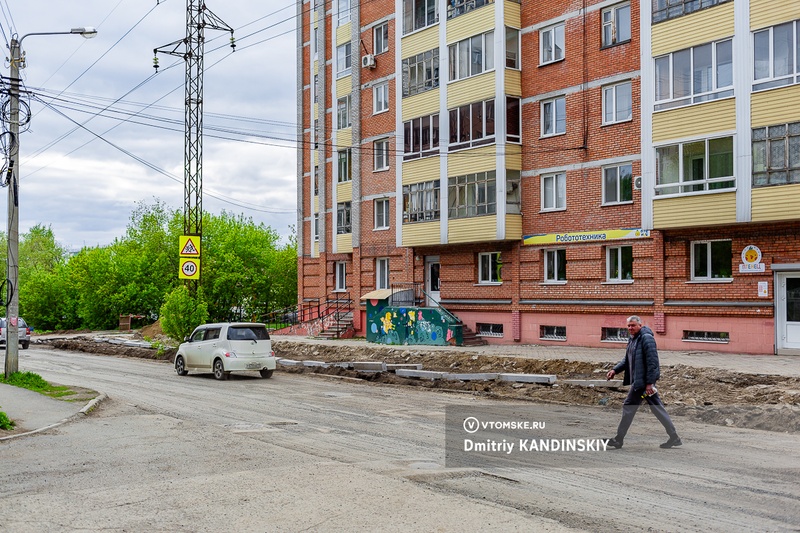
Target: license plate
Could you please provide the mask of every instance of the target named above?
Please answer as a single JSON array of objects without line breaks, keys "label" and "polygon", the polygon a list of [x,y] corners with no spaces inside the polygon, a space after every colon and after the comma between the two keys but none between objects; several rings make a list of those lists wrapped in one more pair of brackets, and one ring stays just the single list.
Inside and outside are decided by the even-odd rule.
[{"label": "license plate", "polygon": [[249,363],[246,365],[247,369],[260,369],[262,364],[253,362],[254,363]]}]

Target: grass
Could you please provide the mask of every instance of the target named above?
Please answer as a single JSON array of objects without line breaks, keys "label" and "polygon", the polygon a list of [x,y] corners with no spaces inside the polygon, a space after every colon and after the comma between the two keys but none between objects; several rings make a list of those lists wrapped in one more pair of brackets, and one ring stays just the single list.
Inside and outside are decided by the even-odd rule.
[{"label": "grass", "polygon": [[5,412],[0,411],[0,430],[11,430],[15,427],[15,422],[9,418]]},{"label": "grass", "polygon": [[4,383],[37,392],[55,398],[69,395],[75,393],[67,386],[53,386],[37,374],[30,372],[16,372],[7,377],[0,375],[0,383]]}]

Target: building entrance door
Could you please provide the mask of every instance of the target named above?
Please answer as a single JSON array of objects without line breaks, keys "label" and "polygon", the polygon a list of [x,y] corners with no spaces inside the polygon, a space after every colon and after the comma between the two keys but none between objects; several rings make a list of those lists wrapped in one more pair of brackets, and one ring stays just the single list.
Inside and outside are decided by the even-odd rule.
[{"label": "building entrance door", "polygon": [[777,350],[800,350],[800,273],[777,273],[776,294],[778,301],[776,322],[777,332]]},{"label": "building entrance door", "polygon": [[425,259],[425,291],[427,295],[426,302],[426,306],[437,306],[440,300],[440,265],[438,256],[427,256]]}]

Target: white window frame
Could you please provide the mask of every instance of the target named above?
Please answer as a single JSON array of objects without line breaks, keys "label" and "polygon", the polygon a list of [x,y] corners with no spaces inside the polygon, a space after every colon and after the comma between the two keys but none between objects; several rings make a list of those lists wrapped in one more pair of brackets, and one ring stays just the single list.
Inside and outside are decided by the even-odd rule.
[{"label": "white window frame", "polygon": [[351,9],[350,11],[351,4],[351,0],[338,0],[337,5],[337,26],[343,26],[351,21]]},{"label": "white window frame", "polygon": [[375,289],[390,289],[390,270],[389,263],[390,259],[387,257],[375,258]]},{"label": "white window frame", "polygon": [[[566,134],[566,96],[558,97],[542,101],[540,107],[541,113],[540,127],[541,137],[550,137]],[[559,102],[563,102],[563,130],[559,130]],[[552,126],[552,131],[546,131],[546,117],[550,119]]]},{"label": "white window frame", "polygon": [[[564,284],[567,282],[566,277],[566,266],[567,262],[566,257],[566,248],[559,248],[557,249],[548,249],[544,250],[544,262],[543,266],[544,274],[544,282],[548,284]],[[558,279],[558,272],[562,259],[564,263],[564,279]],[[553,256],[554,272],[550,272],[549,265],[549,256]]]},{"label": "white window frame", "polygon": [[[388,21],[378,25],[373,28],[373,54],[377,56],[388,51],[390,45],[389,40]],[[379,48],[379,42],[381,45]]]},{"label": "white window frame", "polygon": [[[483,285],[502,285],[502,259],[501,252],[485,252],[478,254],[478,284]],[[492,268],[493,262],[497,268]]]},{"label": "white window frame", "polygon": [[[713,261],[712,254],[712,244],[716,242],[727,242],[731,243],[731,251],[733,251],[732,243],[731,239],[716,239],[714,240],[709,240],[691,241],[690,255],[691,255],[690,273],[692,281],[713,282],[727,282],[732,281],[732,277],[715,277],[712,268]],[[707,267],[708,276],[695,276],[695,266],[696,262],[695,253],[695,245],[706,245],[707,251]],[[731,265],[731,276],[733,275],[733,259],[732,254],[729,258]]]},{"label": "white window frame", "polygon": [[[603,87],[602,94],[602,124],[607,125],[633,121],[632,120],[633,102],[632,83],[629,79],[628,81]],[[620,93],[620,89],[627,87],[628,107],[628,111],[627,115],[620,118],[618,115],[620,111],[618,99],[626,93]],[[608,115],[610,114],[611,116],[610,121]]]},{"label": "white window frame", "polygon": [[316,25],[313,29],[311,43],[313,56],[313,60],[318,60],[318,45],[317,41],[318,37],[318,28]]},{"label": "white window frame", "polygon": [[346,261],[337,261],[335,264],[335,288],[334,292],[346,292],[347,288],[347,282],[346,278],[347,276],[346,265]]},{"label": "white window frame", "polygon": [[373,206],[374,214],[374,230],[385,230],[390,228],[390,203],[388,198],[374,200]]},{"label": "white window frame", "polygon": [[[612,205],[629,204],[633,202],[632,195],[633,186],[632,163],[623,163],[602,168],[602,205]],[[631,196],[631,200],[622,200],[623,185],[621,176],[623,175],[622,170],[627,168],[630,178]],[[614,180],[616,200],[607,200],[608,184],[606,178],[607,171],[614,170],[615,175]]]},{"label": "white window frame", "polygon": [[[540,30],[539,35],[540,65],[544,65],[553,63],[563,61],[565,56],[565,23],[560,23]],[[552,49],[546,49],[545,44],[546,36],[549,36],[550,43],[552,44]],[[560,58],[557,54],[560,44],[561,53]]]},{"label": "white window frame", "polygon": [[319,241],[319,225],[320,213],[314,213],[312,224],[312,229],[313,239],[314,243]]},{"label": "white window frame", "polygon": [[[469,78],[495,70],[494,59],[494,30],[481,34],[475,35],[449,45],[448,50],[450,66],[448,81],[451,82]],[[480,37],[481,43],[480,70],[472,73],[473,58],[472,41]],[[468,72],[462,74],[463,60],[467,60],[468,64],[466,68]]]},{"label": "white window frame", "polygon": [[[703,138],[695,140],[656,146],[656,177],[655,196],[677,196],[695,193],[720,192],[728,192],[736,189],[736,162],[737,152],[735,134],[717,137]],[[709,141],[731,138],[732,150],[732,175],[698,180],[687,179],[685,174],[684,149],[686,145],[704,142],[705,146],[703,175],[708,177],[710,168]],[[677,164],[678,178],[677,182],[662,183],[661,166],[659,151],[678,146]],[[729,183],[729,187],[717,188],[711,188],[715,183]],[[693,190],[700,186],[703,189]]]},{"label": "white window frame", "polygon": [[[753,76],[753,91],[767,89],[800,83],[800,58],[796,57],[800,54],[800,20],[777,24],[759,31],[753,32],[752,40],[753,62],[752,68]],[[787,74],[775,75],[775,69],[776,64],[775,57],[775,37],[774,32],[775,28],[787,24],[791,24],[793,37],[790,49],[793,56],[791,71]],[[756,65],[756,41],[758,36],[766,33],[768,37],[768,43],[769,51],[768,53],[769,71],[768,75],[757,78]]]},{"label": "white window frame", "polygon": [[348,234],[352,233],[352,201],[346,201],[337,203],[336,231],[337,235]]},{"label": "white window frame", "polygon": [[[546,174],[541,176],[541,211],[545,212],[566,210],[566,172],[558,172],[556,173]],[[550,198],[552,205],[548,206],[546,190],[546,182],[550,180],[553,182],[552,193],[552,198]],[[563,205],[559,205],[559,188],[561,191],[561,199]]]},{"label": "white window frame", "polygon": [[[351,95],[349,94],[345,96],[337,99],[337,106],[336,110],[337,114],[337,129],[344,129],[352,126],[351,119]],[[340,107],[340,102],[344,102],[344,106]]]},{"label": "white window frame", "polygon": [[[351,147],[346,149],[337,151],[337,183],[344,183],[352,181],[352,151]],[[344,154],[344,159],[341,158]]]},{"label": "white window frame", "polygon": [[[602,10],[601,19],[601,43],[602,47],[607,47],[628,42],[632,39],[631,9],[630,2],[624,2]],[[627,7],[628,18],[627,16],[627,30],[628,38],[623,40],[618,40],[619,30],[621,25],[619,17],[619,13]]]},{"label": "white window frame", "polygon": [[[653,70],[655,104],[654,108],[656,111],[700,103],[723,98],[732,97],[734,93],[733,84],[735,65],[735,59],[733,55],[733,38],[726,38],[675,51],[653,59],[654,72]],[[711,45],[711,90],[695,92],[695,51],[707,45]],[[675,56],[684,53],[688,53],[689,63],[689,94],[675,97]],[[731,63],[730,84],[722,85],[719,77],[720,65],[718,61],[718,49],[726,43],[731,49]],[[668,96],[659,94],[658,64],[660,63],[668,70]]]},{"label": "white window frame", "polygon": [[383,113],[389,111],[389,82],[383,82],[373,86],[373,115]]},{"label": "white window frame", "polygon": [[[505,68],[515,70],[521,70],[521,29],[506,26],[505,31]],[[509,41],[509,37],[511,37],[512,44],[516,44],[515,50],[510,50]],[[513,63],[510,66],[509,62]]]},{"label": "white window frame", "polygon": [[[439,6],[440,0],[407,0],[403,2],[403,35],[407,35],[411,33],[433,25],[439,23]],[[423,4],[425,13],[424,20],[421,25],[416,25],[416,20],[413,19],[416,12],[416,4]],[[406,7],[411,7],[410,12],[406,11]],[[429,20],[431,15],[434,20]]]},{"label": "white window frame", "polygon": [[[606,247],[606,281],[610,283],[631,283],[634,281],[633,274],[633,264],[634,260],[632,250],[633,252],[633,245],[619,245],[617,246],[610,246]],[[622,278],[623,264],[623,249],[630,249],[630,278]],[[612,259],[616,259],[616,263],[618,267],[616,275],[612,274]]]},{"label": "white window frame", "polygon": [[352,60],[352,50],[351,43],[347,42],[337,47],[337,58],[336,62],[337,70],[337,79],[351,74]]},{"label": "white window frame", "polygon": [[384,171],[389,169],[389,139],[381,139],[373,142],[374,162],[373,171]]}]

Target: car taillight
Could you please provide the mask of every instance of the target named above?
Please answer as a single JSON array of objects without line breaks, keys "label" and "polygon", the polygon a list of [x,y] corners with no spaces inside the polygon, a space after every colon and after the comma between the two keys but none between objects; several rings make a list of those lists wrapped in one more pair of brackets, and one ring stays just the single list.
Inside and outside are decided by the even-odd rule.
[{"label": "car taillight", "polygon": [[236,358],[237,356],[235,352],[225,352],[224,355],[225,357],[232,358]]}]

